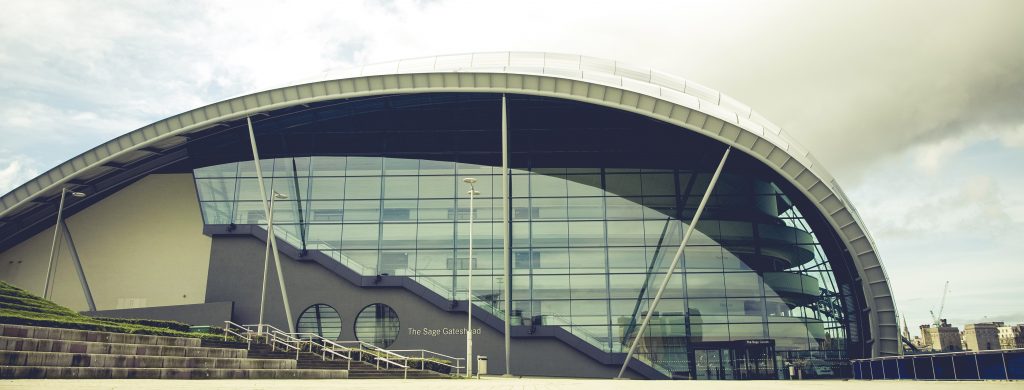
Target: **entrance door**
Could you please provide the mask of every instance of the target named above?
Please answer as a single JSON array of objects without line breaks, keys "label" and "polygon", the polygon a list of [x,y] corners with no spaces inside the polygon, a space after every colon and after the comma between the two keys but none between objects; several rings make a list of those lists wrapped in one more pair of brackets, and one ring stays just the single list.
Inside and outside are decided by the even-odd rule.
[{"label": "entrance door", "polygon": [[722,356],[723,354],[721,349],[700,349],[695,351],[696,373],[696,379],[709,380],[725,379],[724,377]]},{"label": "entrance door", "polygon": [[738,341],[706,343],[693,346],[693,378],[707,380],[732,379],[775,379],[777,374],[774,356],[774,343],[770,340],[742,340]]}]

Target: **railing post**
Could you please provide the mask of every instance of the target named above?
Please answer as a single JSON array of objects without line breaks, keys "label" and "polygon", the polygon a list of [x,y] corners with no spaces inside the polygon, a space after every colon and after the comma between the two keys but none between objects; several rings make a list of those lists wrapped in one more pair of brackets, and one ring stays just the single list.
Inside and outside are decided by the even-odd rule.
[{"label": "railing post", "polygon": [[[1009,377],[1008,370],[1005,353],[1001,352],[1000,353],[1002,359],[1004,370],[1005,379],[1007,380],[1011,379]],[[979,376],[980,378],[980,374],[979,372]]]},{"label": "railing post", "polygon": [[929,360],[931,364],[932,374],[932,378],[933,380],[937,380],[937,376],[936,374],[934,360],[934,356],[930,356]]},{"label": "railing post", "polygon": [[973,354],[974,359],[976,368],[977,376],[978,374],[978,379],[980,380],[982,379],[981,376],[980,367],[978,362],[978,358],[977,354]]},{"label": "railing post", "polygon": [[950,355],[950,359],[953,371],[954,379],[954,380],[958,380],[958,376],[957,373],[955,360],[953,355]]},{"label": "railing post", "polygon": [[918,380],[918,376],[916,368],[916,359],[912,358],[910,359],[913,366],[913,368],[914,380]]}]

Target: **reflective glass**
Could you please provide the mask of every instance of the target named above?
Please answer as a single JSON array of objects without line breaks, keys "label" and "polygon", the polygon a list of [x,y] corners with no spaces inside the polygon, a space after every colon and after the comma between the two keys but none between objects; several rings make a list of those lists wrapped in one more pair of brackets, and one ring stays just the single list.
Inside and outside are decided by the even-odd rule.
[{"label": "reflective glass", "polygon": [[[560,326],[581,340],[607,352],[625,352],[661,284],[710,178],[710,174],[679,169],[539,167],[513,170],[510,202],[513,326]],[[482,165],[389,157],[316,157],[268,160],[262,164],[268,177],[266,186],[290,195],[288,200],[276,202],[274,219],[280,242],[319,252],[362,275],[404,276],[450,300],[466,299],[468,264],[474,264],[473,287],[478,306],[500,317],[503,233],[500,168]],[[724,172],[656,309],[640,351],[661,370],[687,373],[695,363],[689,359],[689,347],[698,352],[709,343],[770,339],[781,362],[817,355],[842,356],[847,345],[844,302],[824,248],[797,207],[775,184],[738,169]],[[194,172],[204,220],[208,224],[266,224],[252,162],[202,167]],[[357,337],[384,345],[394,342],[397,317],[390,308],[371,305],[356,319]],[[471,206],[462,177],[477,177],[475,188],[481,193]],[[300,327],[314,331],[314,306],[300,316]],[[469,218],[473,217],[473,258],[469,259]],[[719,359],[734,352],[721,349]]]}]

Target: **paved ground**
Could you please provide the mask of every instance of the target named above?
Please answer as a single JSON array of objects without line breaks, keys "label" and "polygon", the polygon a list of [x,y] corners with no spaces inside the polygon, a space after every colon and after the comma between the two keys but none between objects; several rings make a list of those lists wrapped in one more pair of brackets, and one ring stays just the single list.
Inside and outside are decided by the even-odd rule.
[{"label": "paved ground", "polygon": [[702,381],[698,382],[666,381],[558,379],[534,378],[513,379],[495,378],[487,378],[480,380],[268,380],[0,380],[0,389],[66,389],[83,390],[106,389],[220,389],[229,390],[262,389],[372,389],[448,390],[459,389],[493,389],[526,390],[535,389],[624,390],[697,389],[823,389],[919,390],[968,389],[1024,389],[1024,381],[1006,382],[927,382],[897,381],[766,381]]}]

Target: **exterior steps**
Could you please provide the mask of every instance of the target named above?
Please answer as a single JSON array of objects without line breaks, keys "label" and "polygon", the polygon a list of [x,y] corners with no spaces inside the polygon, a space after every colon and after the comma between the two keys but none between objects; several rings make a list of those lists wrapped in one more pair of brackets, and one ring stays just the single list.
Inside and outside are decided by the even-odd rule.
[{"label": "exterior steps", "polygon": [[7,379],[347,379],[347,371],[331,370],[301,370],[295,369],[289,370],[267,369],[210,369],[184,368],[114,368],[92,367],[55,367],[21,366],[15,367],[1,366],[0,371],[0,378]]},{"label": "exterior steps", "polygon": [[153,379],[346,379],[349,373],[344,369],[310,368],[299,367],[294,353],[266,351],[267,356],[252,356],[249,351],[229,345],[218,347],[203,346],[199,338],[190,338],[142,335],[0,324],[0,378],[13,379],[45,378],[120,379],[140,378]]},{"label": "exterior steps", "polygon": [[[388,368],[382,367],[378,369],[374,364],[363,361],[353,360],[350,366],[347,360],[339,358],[331,360],[324,360],[317,354],[304,351],[298,354],[297,368],[302,369],[335,370],[348,370],[349,378],[356,379],[444,379],[451,378],[451,376],[428,370],[423,370],[410,368],[407,373],[401,368]],[[294,360],[296,356],[295,352],[274,351],[269,345],[258,343],[252,343],[248,352],[250,358],[273,359],[290,359]],[[245,343],[218,341],[214,340],[203,340],[202,345],[211,347],[234,348],[247,348]]]},{"label": "exterior steps", "polygon": [[249,352],[244,349],[172,346],[137,344],[58,340],[20,338],[14,337],[0,336],[0,351],[26,351],[101,354],[168,356],[191,357],[228,358],[246,358]]}]

